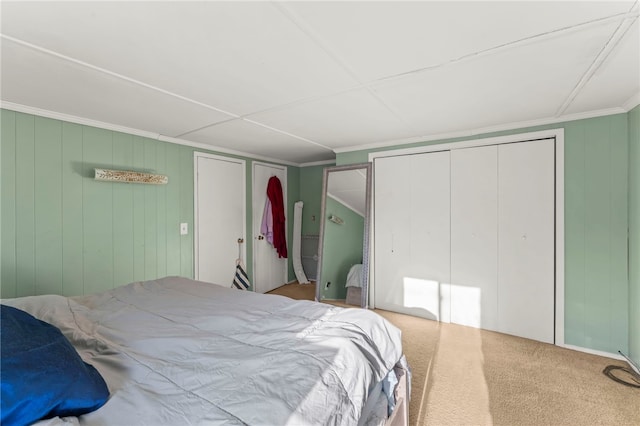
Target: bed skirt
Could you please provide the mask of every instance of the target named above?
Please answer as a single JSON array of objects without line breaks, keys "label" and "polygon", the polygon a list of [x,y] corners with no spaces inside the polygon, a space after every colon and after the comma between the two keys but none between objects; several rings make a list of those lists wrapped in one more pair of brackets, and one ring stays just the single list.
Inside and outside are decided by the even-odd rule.
[{"label": "bed skirt", "polygon": [[409,372],[402,366],[399,363],[395,368],[395,372],[398,379],[398,383],[394,393],[395,394],[396,406],[393,412],[385,424],[385,426],[407,426],[409,421],[409,411],[410,387],[408,384],[409,376]]}]

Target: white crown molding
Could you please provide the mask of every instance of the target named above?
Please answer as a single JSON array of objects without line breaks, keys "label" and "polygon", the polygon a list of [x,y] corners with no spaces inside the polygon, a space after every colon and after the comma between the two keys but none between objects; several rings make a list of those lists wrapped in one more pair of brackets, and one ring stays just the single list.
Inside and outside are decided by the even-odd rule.
[{"label": "white crown molding", "polygon": [[637,17],[636,7],[638,3],[636,2],[624,17],[629,19],[622,19],[613,33],[594,59],[588,68],[584,73],[576,85],[558,110],[555,116],[561,116],[570,106],[588,84],[599,69],[608,59],[613,51],[614,51],[632,27]]},{"label": "white crown molding", "polygon": [[334,152],[339,153],[359,151],[391,147],[401,145],[442,140],[471,137],[503,131],[518,130],[525,128],[542,126],[579,120],[624,113],[629,112],[625,108],[619,107],[600,110],[571,114],[562,116],[528,121],[516,122],[486,127],[453,132],[420,136],[356,146],[351,146],[334,149]]},{"label": "white crown molding", "polygon": [[135,79],[83,61],[71,57],[54,51],[5,34],[0,34],[0,38],[5,39],[17,44],[40,52],[75,64],[113,77],[172,97],[228,116],[234,118],[240,118],[240,115],[230,112],[196,100],[187,97]]},{"label": "white crown molding", "polygon": [[[125,133],[196,148],[280,164],[297,167],[308,167],[320,165],[335,165],[337,160],[328,160],[304,163],[297,163],[249,153],[217,146],[185,140],[138,129],[127,127],[57,112],[1,100],[0,107],[6,109],[93,127]],[[335,153],[351,152],[391,147],[408,144],[477,136],[484,134],[546,125],[604,116],[625,113],[640,105],[640,91],[630,97],[622,107],[599,110],[562,116],[561,117],[512,123],[463,131],[421,136],[333,149]]]},{"label": "white crown molding", "polygon": [[[33,44],[17,38],[0,33],[0,37],[20,45],[63,60],[73,63],[82,67],[90,69],[97,72],[102,73],[157,92],[214,111],[227,116],[233,119],[239,119],[244,121],[293,138],[325,149],[331,151],[332,149],[322,144],[308,139],[262,123],[242,116],[190,98],[135,79],[126,76],[92,64],[56,52],[38,45]],[[222,123],[217,123],[206,127],[211,127]],[[229,121],[225,119],[223,122]]]},{"label": "white crown molding", "polygon": [[210,151],[243,157],[252,160],[258,160],[265,161],[282,165],[300,167],[298,163],[280,159],[276,159],[271,157],[263,156],[245,152],[222,147],[211,145],[204,143],[194,142],[163,135],[159,135],[159,140],[161,141],[203,149]]},{"label": "white crown molding", "polygon": [[298,163],[273,158],[230,149],[208,144],[189,141],[138,129],[113,124],[62,113],[24,105],[6,101],[0,100],[0,107],[5,109],[78,124],[145,137],[150,139],[203,149],[209,151],[216,152],[238,156],[254,160],[262,160],[289,166],[301,167]]},{"label": "white crown molding", "polygon": [[83,125],[105,129],[144,137],[152,139],[157,139],[159,134],[138,129],[122,126],[85,118],[58,112],[43,109],[16,103],[0,100],[0,107],[6,109],[14,111],[73,123]]},{"label": "white crown molding", "polygon": [[640,92],[637,92],[628,99],[623,105],[623,107],[627,112],[630,111],[640,104]]},{"label": "white crown molding", "polygon": [[298,166],[302,168],[307,167],[317,166],[324,165],[333,165],[337,164],[335,159],[332,160],[327,160],[304,163],[302,163]]}]

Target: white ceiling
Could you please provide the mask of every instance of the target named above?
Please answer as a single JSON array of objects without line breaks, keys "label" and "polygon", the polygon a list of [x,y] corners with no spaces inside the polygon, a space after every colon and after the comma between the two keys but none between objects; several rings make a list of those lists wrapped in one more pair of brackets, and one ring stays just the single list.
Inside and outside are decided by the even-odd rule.
[{"label": "white ceiling", "polygon": [[298,164],[335,159],[335,150],[376,146],[536,124],[625,111],[638,104],[640,93],[640,56],[639,3],[630,1],[358,2],[1,2],[1,99],[5,108],[44,110],[142,132],[165,140],[182,141]]}]

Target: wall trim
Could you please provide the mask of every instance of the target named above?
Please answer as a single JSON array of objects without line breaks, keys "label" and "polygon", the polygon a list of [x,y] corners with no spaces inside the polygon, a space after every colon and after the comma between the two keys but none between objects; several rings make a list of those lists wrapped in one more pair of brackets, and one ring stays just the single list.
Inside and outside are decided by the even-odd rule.
[{"label": "wall trim", "polygon": [[578,346],[567,344],[557,345],[567,349],[576,351],[586,353],[603,357],[612,358],[617,360],[626,361],[624,357],[618,354],[586,348]]},{"label": "wall trim", "polygon": [[556,113],[556,116],[561,116],[570,106],[588,84],[601,67],[607,60],[611,54],[625,37],[634,24],[635,20],[632,15],[638,15],[632,11],[638,5],[637,1],[627,13],[625,17],[630,19],[622,19],[606,43],[593,60],[578,82]]},{"label": "wall trim", "polygon": [[[554,138],[555,142],[555,247],[555,314],[554,323],[555,345],[564,347],[565,331],[565,280],[564,273],[565,259],[564,240],[565,236],[564,217],[564,127],[533,132],[519,133],[496,137],[427,145],[415,147],[369,153],[368,159],[371,163],[377,158],[460,149],[473,147],[511,143]],[[370,274],[373,285],[370,285],[370,306],[375,309],[375,284],[374,275]],[[375,243],[372,239],[372,246],[371,256],[375,251]],[[375,163],[374,165],[374,187],[375,185]]]},{"label": "wall trim", "polygon": [[289,166],[301,167],[298,163],[282,160],[221,147],[172,137],[156,133],[100,121],[48,110],[15,103],[6,101],[0,101],[0,108],[14,111],[73,123],[93,127],[134,135],[165,142],[202,149],[210,151],[253,159],[266,161]]},{"label": "wall trim", "polygon": [[203,143],[188,141],[181,139],[163,135],[159,135],[158,140],[171,143],[212,151],[224,154],[228,154],[247,158],[251,160],[259,160],[263,161],[274,162],[280,165],[300,167],[297,163],[258,155],[226,148],[211,145]]},{"label": "wall trim", "polygon": [[640,92],[637,92],[628,99],[623,105],[623,107],[627,112],[630,111],[640,104]]},{"label": "wall trim", "polygon": [[395,146],[407,144],[412,144],[459,138],[467,138],[477,136],[481,137],[484,134],[505,131],[516,131],[524,128],[548,125],[618,114],[629,112],[625,103],[625,107],[618,107],[580,113],[572,114],[529,121],[515,122],[480,128],[414,137],[381,142],[357,146],[352,146],[334,149],[334,152],[340,153],[369,150],[383,148],[387,148],[391,149]]},{"label": "wall trim", "polygon": [[299,164],[299,167],[303,168],[305,167],[309,167],[323,165],[333,165],[337,164],[335,159],[333,160],[327,160],[319,161],[304,163]]},{"label": "wall trim", "polygon": [[0,101],[0,107],[6,109],[14,111],[73,123],[88,126],[140,136],[152,139],[158,139],[159,134],[138,129],[108,123],[100,121],[62,113],[16,103],[5,101]]},{"label": "wall trim", "polygon": [[534,132],[518,133],[502,136],[486,138],[465,140],[465,141],[448,142],[405,148],[388,150],[369,153],[369,162],[377,158],[425,153],[439,151],[502,144],[507,143],[522,142],[532,140],[554,138],[560,138],[564,141],[564,128],[558,128],[556,129],[551,129]]}]

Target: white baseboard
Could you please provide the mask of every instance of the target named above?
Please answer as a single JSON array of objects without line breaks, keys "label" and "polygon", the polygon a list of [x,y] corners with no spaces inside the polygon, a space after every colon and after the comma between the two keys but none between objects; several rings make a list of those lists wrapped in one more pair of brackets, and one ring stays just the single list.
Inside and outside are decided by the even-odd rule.
[{"label": "white baseboard", "polygon": [[619,354],[596,350],[582,347],[566,344],[558,346],[573,350],[600,356],[614,359],[623,361],[627,362],[625,358]]}]

